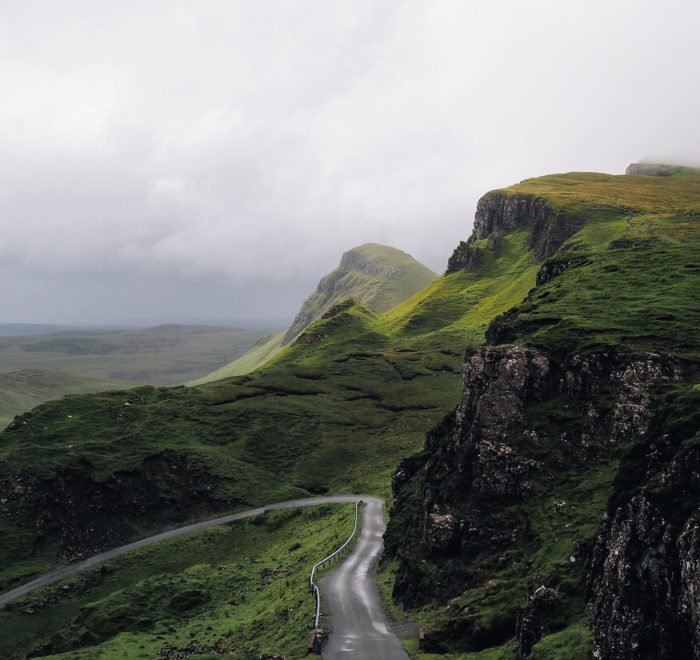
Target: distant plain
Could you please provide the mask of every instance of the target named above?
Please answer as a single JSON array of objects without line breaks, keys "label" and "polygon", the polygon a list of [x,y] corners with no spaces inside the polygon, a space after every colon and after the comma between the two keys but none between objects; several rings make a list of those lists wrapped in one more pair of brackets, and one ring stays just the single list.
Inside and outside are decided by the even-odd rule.
[{"label": "distant plain", "polygon": [[86,393],[137,385],[177,385],[201,377],[239,357],[270,331],[227,327],[171,324],[132,329],[71,328],[56,326],[0,324],[0,426],[4,426],[16,415],[32,408],[42,402],[71,393]]}]

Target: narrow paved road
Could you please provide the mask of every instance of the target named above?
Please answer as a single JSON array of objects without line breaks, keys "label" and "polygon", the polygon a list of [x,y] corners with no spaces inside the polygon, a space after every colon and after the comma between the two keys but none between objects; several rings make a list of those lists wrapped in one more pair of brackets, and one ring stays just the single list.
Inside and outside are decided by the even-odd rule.
[{"label": "narrow paved road", "polygon": [[[275,503],[225,516],[187,525],[160,533],[98,554],[84,560],[63,566],[57,568],[9,591],[0,595],[0,608],[38,588],[70,576],[105,561],[158,542],[187,534],[191,532],[203,530],[210,527],[259,515],[271,510],[302,508],[321,504],[353,502],[363,498],[363,495],[340,495],[305,498]],[[368,502],[376,498],[364,497]]]},{"label": "narrow paved road", "polygon": [[385,527],[383,516],[383,501],[377,498],[362,497],[366,504],[363,514],[362,531],[353,551],[339,567],[326,575],[319,582],[322,609],[325,619],[321,625],[331,632],[321,655],[327,660],[343,659],[407,660],[407,655],[397,637],[392,633],[374,580],[371,575],[371,569],[380,556],[383,545],[382,537]]}]

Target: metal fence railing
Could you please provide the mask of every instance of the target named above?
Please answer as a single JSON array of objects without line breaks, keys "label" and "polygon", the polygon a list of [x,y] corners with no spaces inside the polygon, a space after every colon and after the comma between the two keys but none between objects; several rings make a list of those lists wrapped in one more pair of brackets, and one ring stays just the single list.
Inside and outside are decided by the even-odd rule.
[{"label": "metal fence railing", "polygon": [[354,522],[354,526],[352,532],[346,541],[332,553],[312,566],[309,582],[310,591],[315,595],[316,604],[316,608],[313,631],[315,632],[319,630],[320,611],[320,592],[318,586],[315,581],[316,572],[321,567],[341,553],[351,542],[356,533],[358,525],[358,519],[359,505],[363,503],[361,499],[355,503]]}]

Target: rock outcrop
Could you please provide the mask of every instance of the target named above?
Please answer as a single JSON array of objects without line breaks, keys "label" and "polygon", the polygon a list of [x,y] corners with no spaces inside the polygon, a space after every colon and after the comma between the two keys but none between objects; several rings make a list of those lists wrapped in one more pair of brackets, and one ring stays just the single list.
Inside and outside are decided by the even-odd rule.
[{"label": "rock outcrop", "polygon": [[85,459],[67,467],[48,480],[28,467],[8,475],[0,481],[0,502],[7,511],[14,511],[16,515],[34,520],[39,537],[58,541],[61,559],[72,561],[122,543],[133,537],[134,529],[130,526],[161,518],[173,521],[182,520],[199,506],[207,512],[233,508],[238,502],[217,499],[214,492],[220,481],[211,474],[203,462],[186,457],[170,449],[146,458],[137,469],[113,472],[106,480],[98,480],[91,464]]},{"label": "rock outcrop", "polygon": [[[393,595],[408,605],[419,605],[434,599],[444,602],[465,597],[471,590],[484,588],[478,575],[499,575],[517,556],[525,567],[543,543],[533,529],[543,507],[551,508],[553,521],[548,524],[556,541],[557,515],[574,525],[571,506],[562,496],[570,481],[601,469],[620,448],[647,441],[654,412],[652,391],[658,384],[675,382],[681,369],[672,356],[607,352],[571,355],[562,361],[535,349],[513,346],[487,346],[467,358],[463,371],[464,391],[455,413],[428,435],[424,452],[402,463],[393,480],[395,503],[386,537],[386,552],[400,560]],[[454,635],[465,650],[477,650],[515,636],[519,641],[519,657],[526,657],[544,631],[556,629],[558,615],[556,585],[561,583],[560,568],[548,576],[539,575],[541,590],[530,583],[533,578],[523,577],[524,607],[514,607],[486,629],[478,612],[467,608],[440,632],[441,637]],[[591,583],[590,620],[614,622],[613,610],[635,629],[641,618],[626,614],[609,582],[621,573],[616,563],[620,549],[630,540],[632,509],[608,515],[594,547],[601,576]],[[698,534],[686,519],[675,533],[675,544],[691,548],[686,570],[688,583],[696,585]],[[583,549],[590,537],[580,537],[581,549],[573,548],[561,560],[572,572],[580,571],[589,553]],[[643,657],[613,655],[632,641],[621,641],[617,626],[602,637],[617,640],[601,657]],[[666,533],[661,516],[652,514],[648,523],[659,539]],[[675,603],[694,603],[698,593],[696,587],[675,595]],[[576,514],[589,526],[603,514],[600,508]]]},{"label": "rock outcrop", "polygon": [[648,431],[644,428],[635,449],[623,460],[613,493],[595,539],[587,579],[587,614],[595,638],[594,657],[603,659],[700,658],[700,444],[697,408],[695,415],[670,424],[657,422]]},{"label": "rock outcrop", "polygon": [[[516,194],[497,191],[486,194],[478,201],[473,232],[467,241],[461,241],[448,261],[446,273],[451,273],[461,269],[478,270],[484,262],[486,250],[497,253],[502,242],[503,236],[522,228],[529,228],[525,239],[527,247],[532,250],[534,260],[539,261],[552,257],[566,241],[574,235],[583,225],[584,221],[582,217],[552,207],[551,203],[537,196]],[[486,245],[476,243],[488,240]]]},{"label": "rock outcrop", "polygon": [[506,234],[522,227],[528,227],[527,246],[532,249],[536,260],[542,260],[552,256],[559,248],[583,226],[583,218],[562,210],[554,209],[548,201],[535,196],[497,192],[492,192],[483,196],[478,202],[473,233],[468,241],[473,242],[488,238],[496,234]]}]

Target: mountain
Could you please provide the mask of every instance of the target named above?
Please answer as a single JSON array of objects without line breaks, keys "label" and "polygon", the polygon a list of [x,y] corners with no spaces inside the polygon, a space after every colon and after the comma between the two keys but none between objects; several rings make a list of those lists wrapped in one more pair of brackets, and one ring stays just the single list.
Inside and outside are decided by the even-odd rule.
[{"label": "mountain", "polygon": [[374,312],[384,312],[394,307],[422,289],[437,277],[432,271],[404,252],[395,248],[372,243],[368,243],[349,250],[343,254],[338,268],[323,277],[314,292],[306,299],[291,325],[285,332],[272,334],[262,339],[243,356],[206,376],[190,383],[196,385],[248,373],[264,364],[291,342],[307,327],[334,305],[348,298],[353,298]]},{"label": "mountain", "polygon": [[697,386],[700,363],[700,176],[671,176],[665,169],[660,177],[576,174],[529,180],[508,189],[489,193],[479,203],[473,233],[452,258],[465,268],[483,268],[497,252],[500,241],[519,232],[538,265],[534,286],[522,301],[490,322],[483,347],[468,352],[463,372],[464,388],[458,407],[427,435],[424,451],[404,461],[394,477],[395,502],[386,539],[387,554],[398,563],[393,595],[408,607],[424,608],[431,621],[426,649],[474,652],[496,646],[522,657],[590,657],[607,658],[696,658],[700,652],[700,604],[696,596],[700,582],[700,539],[698,533],[700,494],[700,391]]},{"label": "mountain", "polygon": [[394,307],[425,287],[436,278],[436,274],[409,255],[395,248],[372,243],[368,243],[348,251],[343,254],[338,268],[321,279],[315,292],[307,298],[284,337],[283,344],[287,345],[307,327],[334,305],[348,298],[353,298],[374,312],[384,312]]},{"label": "mountain", "polygon": [[[596,658],[695,657],[700,651],[700,552],[698,508],[700,501],[700,305],[700,177],[692,174],[662,176],[571,173],[536,178],[487,194],[479,201],[473,233],[454,250],[444,274],[391,310],[378,314],[353,298],[333,304],[272,361],[253,373],[190,388],[143,388],[51,401],[20,417],[0,435],[0,583],[7,587],[50,567],[57,559],[72,560],[182,520],[311,493],[357,491],[394,496],[379,579],[393,610],[425,627],[424,652],[469,657]],[[278,635],[282,619],[296,630],[312,613],[312,601],[275,599],[266,588],[296,589],[289,557],[296,545],[277,546],[272,569],[250,560],[277,527],[286,538],[298,538],[305,563],[317,555],[312,524],[292,517],[270,522],[264,542],[258,526],[194,537],[158,554],[139,554],[73,585],[52,587],[0,615],[0,653],[16,658],[18,649],[39,656],[85,648],[85,653],[199,654],[234,648],[243,658],[268,653],[303,655]]]}]

